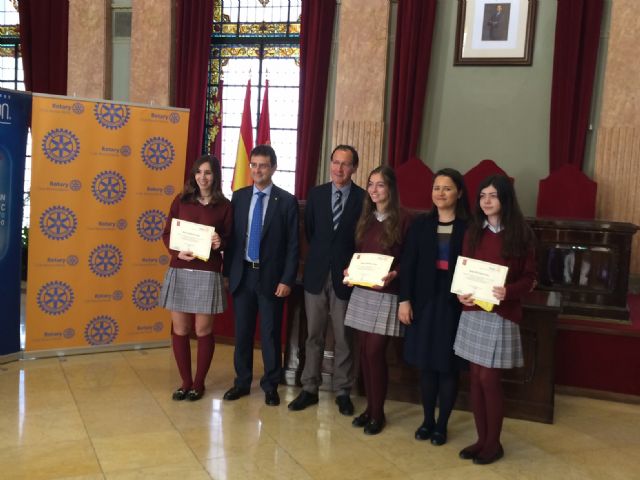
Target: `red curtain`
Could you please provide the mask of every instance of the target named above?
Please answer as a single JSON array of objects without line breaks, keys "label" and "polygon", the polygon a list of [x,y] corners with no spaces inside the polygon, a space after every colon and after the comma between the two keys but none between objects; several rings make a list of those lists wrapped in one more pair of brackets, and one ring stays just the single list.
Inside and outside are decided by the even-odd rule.
[{"label": "red curtain", "polygon": [[388,144],[388,164],[394,167],[406,162],[412,157],[417,156],[418,143],[422,127],[423,113],[430,60],[437,0],[399,0],[398,7],[392,94]]},{"label": "red curtain", "polygon": [[572,164],[582,169],[586,137],[589,120],[603,12],[603,0],[558,0],[556,26],[550,120],[550,172],[554,171],[564,164]]},{"label": "red curtain", "polygon": [[207,85],[209,52],[213,21],[213,0],[177,0],[176,5],[176,106],[190,109],[188,138],[185,167],[185,180],[194,161],[202,152]]},{"label": "red curtain", "polygon": [[301,14],[300,59],[300,76],[297,154],[295,181],[295,194],[300,199],[305,199],[310,188],[315,185],[322,141],[325,105],[335,12],[335,0],[319,0],[317,1],[303,1]]},{"label": "red curtain", "polygon": [[66,95],[67,91],[68,26],[69,6],[69,0],[20,0],[18,5],[20,28],[21,53],[23,65],[25,86],[27,91],[62,95]]}]

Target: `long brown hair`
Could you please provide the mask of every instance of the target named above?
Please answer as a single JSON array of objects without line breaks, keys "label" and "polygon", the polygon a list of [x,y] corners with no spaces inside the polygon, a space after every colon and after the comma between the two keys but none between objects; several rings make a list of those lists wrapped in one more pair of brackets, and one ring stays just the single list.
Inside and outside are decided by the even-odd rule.
[{"label": "long brown hair", "polygon": [[[381,246],[386,249],[401,241],[400,222],[400,207],[395,172],[389,166],[383,165],[371,171],[368,178],[367,186],[374,174],[380,174],[389,191],[389,197],[386,210],[387,217],[383,223],[383,231],[379,239]],[[362,211],[356,227],[356,243],[359,244],[363,239],[366,231],[372,221],[376,221],[375,216],[376,206],[368,193],[364,198]]]},{"label": "long brown hair", "polygon": [[198,198],[201,194],[200,189],[195,179],[195,175],[202,164],[209,163],[213,174],[213,179],[211,187],[211,199],[208,205],[214,205],[221,201],[226,199],[223,194],[221,188],[221,170],[220,163],[216,157],[212,155],[202,155],[194,162],[188,178],[184,186],[180,199],[184,203],[198,203]]}]

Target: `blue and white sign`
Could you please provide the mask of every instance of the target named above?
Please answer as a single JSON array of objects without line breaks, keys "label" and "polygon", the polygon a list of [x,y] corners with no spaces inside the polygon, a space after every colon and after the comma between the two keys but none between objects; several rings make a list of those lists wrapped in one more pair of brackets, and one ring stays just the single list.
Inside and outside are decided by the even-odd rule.
[{"label": "blue and white sign", "polygon": [[23,210],[23,191],[26,147],[29,119],[31,112],[31,94],[12,90],[0,89],[0,272],[0,303],[3,313],[0,317],[0,355],[6,355],[20,351],[19,331],[20,317],[20,298],[21,252],[22,248],[21,233]]}]

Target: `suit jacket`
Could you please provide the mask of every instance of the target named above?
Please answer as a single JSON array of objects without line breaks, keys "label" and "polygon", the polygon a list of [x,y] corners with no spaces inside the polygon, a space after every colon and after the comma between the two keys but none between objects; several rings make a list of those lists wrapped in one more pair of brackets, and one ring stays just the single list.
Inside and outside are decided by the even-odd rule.
[{"label": "suit jacket", "polygon": [[[437,235],[438,219],[437,215],[425,214],[417,218],[412,225],[406,237],[404,250],[401,262],[400,287],[398,302],[410,300],[415,315],[420,312],[435,290],[436,272],[436,263],[438,252],[438,240]],[[450,240],[448,280],[450,286],[457,260],[462,251],[464,235],[467,225],[465,221],[458,219],[454,219],[452,235]],[[460,311],[461,307],[455,295],[451,293],[450,300]]]},{"label": "suit jacket", "polygon": [[[262,227],[259,258],[260,264],[259,273],[260,277],[259,288],[262,295],[273,295],[279,282],[293,288],[298,267],[299,242],[298,237],[298,204],[295,197],[281,188],[273,185]],[[244,270],[244,261],[248,222],[248,217],[253,189],[253,185],[238,190],[233,193],[231,202],[234,210],[234,226],[229,248],[224,253],[224,275],[228,277],[231,293],[235,292],[241,283]]]},{"label": "suit jacket", "polygon": [[365,191],[353,182],[337,229],[333,231],[332,192],[332,184],[330,182],[315,187],[310,190],[305,210],[305,233],[309,247],[304,269],[303,282],[305,291],[315,294],[320,292],[330,271],[335,295],[344,300],[348,300],[352,289],[343,284],[343,271],[348,265],[355,250],[355,229],[362,208]]}]

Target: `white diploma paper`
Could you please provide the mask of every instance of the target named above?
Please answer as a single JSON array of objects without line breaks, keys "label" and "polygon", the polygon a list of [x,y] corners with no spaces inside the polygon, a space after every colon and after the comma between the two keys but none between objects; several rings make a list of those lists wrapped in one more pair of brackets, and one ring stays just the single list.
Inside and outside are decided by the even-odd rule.
[{"label": "white diploma paper", "polygon": [[192,252],[194,256],[204,261],[209,259],[211,248],[212,236],[215,231],[215,227],[173,218],[170,231],[170,243],[169,247],[171,250]]},{"label": "white diploma paper", "polygon": [[388,274],[394,259],[393,256],[371,253],[354,253],[348,268],[349,276],[344,278],[344,283],[368,287],[377,286],[384,286],[382,278]]},{"label": "white diploma paper", "polygon": [[458,256],[451,287],[451,292],[459,295],[472,294],[474,299],[489,303],[495,305],[499,305],[500,301],[496,299],[492,292],[493,287],[499,287],[504,286],[508,270],[508,267],[462,256]]}]

